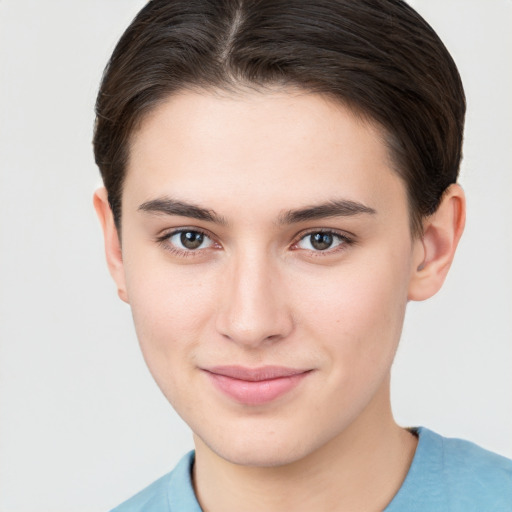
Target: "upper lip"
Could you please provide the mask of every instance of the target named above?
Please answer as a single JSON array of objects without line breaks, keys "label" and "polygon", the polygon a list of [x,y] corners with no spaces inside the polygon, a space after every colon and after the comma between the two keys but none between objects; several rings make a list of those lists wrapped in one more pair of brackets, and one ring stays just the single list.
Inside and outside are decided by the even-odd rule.
[{"label": "upper lip", "polygon": [[256,382],[293,376],[308,372],[309,370],[278,366],[265,366],[254,368],[242,367],[244,366],[229,365],[231,366],[217,366],[204,368],[204,370],[210,373],[235,379],[240,380]]}]

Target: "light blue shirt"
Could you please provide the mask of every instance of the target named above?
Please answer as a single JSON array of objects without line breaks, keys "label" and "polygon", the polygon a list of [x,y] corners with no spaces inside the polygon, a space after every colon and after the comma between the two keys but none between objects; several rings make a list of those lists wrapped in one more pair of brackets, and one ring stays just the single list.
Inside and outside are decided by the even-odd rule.
[{"label": "light blue shirt", "polygon": [[[423,427],[415,429],[419,437],[418,445],[410,469],[400,489],[384,512],[512,512],[512,460],[490,452],[470,442],[458,439],[445,438]],[[194,493],[191,477],[194,460],[193,450],[183,457],[173,471],[164,476],[136,495],[116,508],[111,512],[202,512]]]}]

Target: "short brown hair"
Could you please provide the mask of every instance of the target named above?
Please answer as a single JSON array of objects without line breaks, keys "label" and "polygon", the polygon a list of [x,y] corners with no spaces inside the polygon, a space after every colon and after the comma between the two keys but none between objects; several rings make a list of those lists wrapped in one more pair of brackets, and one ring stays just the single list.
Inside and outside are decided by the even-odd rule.
[{"label": "short brown hair", "polygon": [[433,29],[409,6],[401,0],[202,0],[152,0],[141,10],[120,39],[106,68],[97,99],[94,144],[95,157],[108,192],[109,201],[117,226],[121,221],[121,197],[131,135],[144,116],[170,95],[182,89],[229,89],[288,85],[331,96],[382,127],[396,172],[403,178],[408,192],[412,232],[420,233],[422,218],[436,211],[444,190],[457,179],[461,156],[465,108],[465,97],[460,77],[453,59]]}]

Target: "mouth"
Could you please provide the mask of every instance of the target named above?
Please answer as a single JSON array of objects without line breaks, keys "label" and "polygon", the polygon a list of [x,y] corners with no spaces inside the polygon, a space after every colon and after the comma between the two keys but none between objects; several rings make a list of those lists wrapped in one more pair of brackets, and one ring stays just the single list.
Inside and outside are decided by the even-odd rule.
[{"label": "mouth", "polygon": [[298,386],[313,370],[308,370],[276,366],[267,366],[256,368],[249,368],[238,366],[215,366],[203,370],[217,390],[240,404],[249,405],[260,405],[271,402],[288,393]]}]

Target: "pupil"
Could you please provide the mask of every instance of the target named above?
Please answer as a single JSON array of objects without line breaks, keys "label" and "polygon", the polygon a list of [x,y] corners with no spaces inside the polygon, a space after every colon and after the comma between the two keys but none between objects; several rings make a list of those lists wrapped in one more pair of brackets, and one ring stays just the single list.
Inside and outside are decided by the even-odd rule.
[{"label": "pupil", "polygon": [[317,233],[311,236],[311,243],[314,248],[318,250],[323,250],[327,249],[331,246],[333,242],[333,238],[331,234],[327,233]]},{"label": "pupil", "polygon": [[182,245],[188,249],[195,249],[201,246],[204,238],[203,234],[198,232],[182,232],[180,238]]}]

